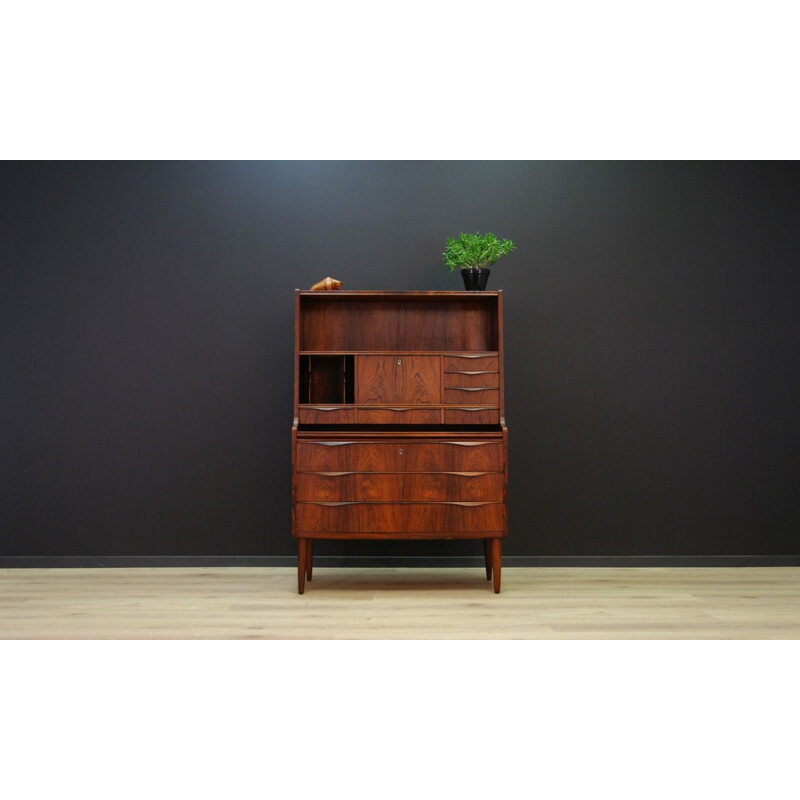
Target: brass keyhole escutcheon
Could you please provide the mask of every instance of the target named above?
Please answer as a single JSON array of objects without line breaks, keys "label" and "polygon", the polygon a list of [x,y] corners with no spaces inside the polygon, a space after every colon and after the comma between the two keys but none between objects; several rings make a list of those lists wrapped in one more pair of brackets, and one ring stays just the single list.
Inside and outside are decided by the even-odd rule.
[{"label": "brass keyhole escutcheon", "polygon": [[402,365],[402,360],[400,359],[398,359],[397,362],[398,365]]},{"label": "brass keyhole escutcheon", "polygon": [[400,448],[402,449],[398,449],[400,450],[398,451],[400,455],[403,455],[404,453],[404,449]]}]

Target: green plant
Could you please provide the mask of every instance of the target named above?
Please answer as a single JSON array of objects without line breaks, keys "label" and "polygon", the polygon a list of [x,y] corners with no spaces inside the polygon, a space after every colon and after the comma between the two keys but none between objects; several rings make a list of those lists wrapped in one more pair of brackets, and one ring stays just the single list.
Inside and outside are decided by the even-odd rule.
[{"label": "green plant", "polygon": [[457,269],[470,269],[485,268],[494,263],[502,256],[513,251],[516,247],[512,241],[507,239],[500,239],[492,233],[481,234],[481,233],[472,234],[461,233],[458,238],[446,237],[446,246],[443,254],[445,266],[452,272]]}]

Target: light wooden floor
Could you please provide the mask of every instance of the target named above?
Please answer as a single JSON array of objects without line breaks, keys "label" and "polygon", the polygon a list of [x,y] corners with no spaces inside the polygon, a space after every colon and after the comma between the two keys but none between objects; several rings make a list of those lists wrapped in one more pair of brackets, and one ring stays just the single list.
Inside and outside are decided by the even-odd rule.
[{"label": "light wooden floor", "polygon": [[800,567],[769,568],[504,568],[502,594],[494,595],[482,569],[317,569],[303,596],[296,594],[296,570],[287,568],[193,568],[0,569],[0,639],[654,639],[800,639]]}]

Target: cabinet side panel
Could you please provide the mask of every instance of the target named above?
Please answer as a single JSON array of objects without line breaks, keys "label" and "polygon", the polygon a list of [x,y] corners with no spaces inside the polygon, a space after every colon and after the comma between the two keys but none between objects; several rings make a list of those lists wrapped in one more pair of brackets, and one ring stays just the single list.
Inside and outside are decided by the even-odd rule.
[{"label": "cabinet side panel", "polygon": [[497,340],[499,378],[499,395],[500,417],[501,425],[505,425],[505,397],[504,342],[503,315],[503,295],[500,291],[497,298],[496,336]]},{"label": "cabinet side panel", "polygon": [[293,412],[294,418],[293,425],[296,427],[298,423],[298,415],[300,374],[300,359],[299,355],[300,347],[300,295],[296,290],[294,304],[294,393]]}]

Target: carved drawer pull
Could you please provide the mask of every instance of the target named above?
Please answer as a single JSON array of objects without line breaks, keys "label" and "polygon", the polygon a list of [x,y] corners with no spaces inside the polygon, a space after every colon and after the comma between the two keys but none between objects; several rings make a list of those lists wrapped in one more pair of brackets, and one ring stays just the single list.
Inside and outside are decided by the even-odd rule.
[{"label": "carved drawer pull", "polygon": [[369,470],[359,472],[356,470],[351,470],[347,472],[322,472],[318,470],[313,470],[310,472],[303,472],[302,475],[321,475],[325,478],[342,478],[346,475],[365,475],[371,478],[376,475],[455,475],[461,478],[479,478],[483,475],[496,475],[496,472],[455,472],[446,470],[440,473],[436,472],[376,472]]},{"label": "carved drawer pull", "polygon": [[354,474],[358,474],[353,471],[334,472],[326,471],[318,471],[309,473],[312,474],[329,477],[340,477]]},{"label": "carved drawer pull", "polygon": [[327,412],[331,412],[343,410],[346,411],[347,409],[340,407],[327,407],[313,406],[309,406],[308,409],[310,410]]},{"label": "carved drawer pull", "polygon": [[477,477],[491,474],[495,473],[487,472],[445,472],[445,474],[463,477]]},{"label": "carved drawer pull", "polygon": [[484,354],[460,354],[452,357],[457,358],[466,358],[470,359],[483,358],[489,358],[494,357],[495,354],[492,353],[488,354],[482,353]]},{"label": "carved drawer pull", "polygon": [[448,374],[474,375],[489,374],[496,374],[499,372],[496,370],[470,371],[452,370],[446,370],[445,373]]},{"label": "carved drawer pull", "polygon": [[[363,475],[370,476],[386,474],[391,475],[397,474],[401,475],[428,474],[438,474],[436,473],[408,473],[402,472],[398,473],[388,472],[378,472],[368,471],[364,472],[352,471],[312,471],[304,474],[309,474],[327,477],[341,477],[351,475]],[[462,471],[445,471],[441,474],[463,477],[478,477],[497,473],[486,471],[466,472]]]},{"label": "carved drawer pull", "polygon": [[469,387],[446,387],[448,391],[467,391],[471,392],[480,391],[497,391],[497,387],[490,387],[477,387],[473,388]]},{"label": "carved drawer pull", "polygon": [[461,407],[451,409],[457,411],[474,412],[489,411],[496,410],[496,407]]},{"label": "carved drawer pull", "polygon": [[442,505],[443,504],[448,505],[452,505],[464,507],[475,507],[494,504],[488,501],[484,502],[475,502],[453,501],[443,501]]},{"label": "carved drawer pull", "polygon": [[385,410],[397,412],[403,412],[415,410],[411,408],[391,407],[387,407],[382,410]]},{"label": "carved drawer pull", "polygon": [[[448,441],[444,442],[431,443],[435,446],[438,443],[469,447],[481,446],[489,444],[496,444],[499,442],[481,441]],[[322,446],[333,447],[358,444],[358,442],[350,441],[316,441],[308,443],[310,444]],[[420,443],[424,446],[428,446],[427,443]],[[374,442],[367,442],[367,444],[374,444]]]},{"label": "carved drawer pull", "polygon": [[340,501],[334,502],[312,501],[304,501],[310,504],[328,507],[336,507],[354,505],[365,504],[355,501]]}]

